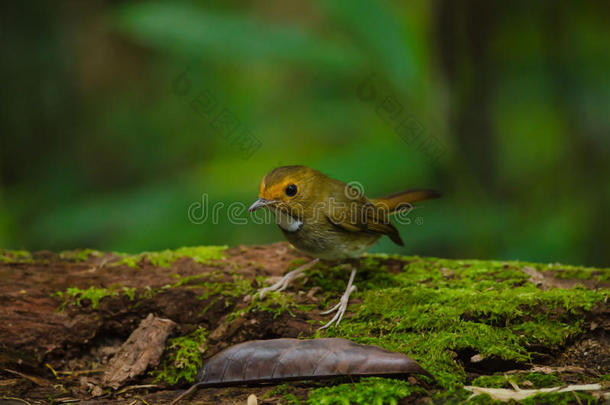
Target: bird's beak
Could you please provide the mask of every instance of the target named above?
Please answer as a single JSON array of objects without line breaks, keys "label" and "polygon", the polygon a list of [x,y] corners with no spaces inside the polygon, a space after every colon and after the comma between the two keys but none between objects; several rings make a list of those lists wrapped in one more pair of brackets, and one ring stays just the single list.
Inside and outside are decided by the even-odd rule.
[{"label": "bird's beak", "polygon": [[273,200],[266,200],[262,198],[260,198],[254,202],[249,208],[249,212],[252,212],[259,209],[270,205],[276,202]]}]

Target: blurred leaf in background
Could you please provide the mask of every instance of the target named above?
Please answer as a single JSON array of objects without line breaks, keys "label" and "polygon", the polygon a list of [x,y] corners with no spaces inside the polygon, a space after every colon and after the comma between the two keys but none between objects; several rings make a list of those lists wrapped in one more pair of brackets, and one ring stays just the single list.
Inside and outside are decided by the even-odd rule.
[{"label": "blurred leaf in background", "polygon": [[[43,1],[4,4],[0,15],[3,46],[0,146],[0,245],[7,248],[56,249],[87,247],[133,252],[189,245],[266,243],[283,239],[274,224],[252,224],[246,211],[235,215],[247,224],[229,220],[227,213],[232,203],[248,204],[256,197],[260,178],[274,166],[303,163],[344,181],[360,181],[371,198],[415,186],[441,189],[445,197],[413,211],[411,224],[399,226],[407,247],[401,249],[384,240],[374,250],[436,256],[555,261],[602,266],[610,261],[609,185],[610,115],[610,34],[608,5],[601,3],[568,4],[513,2],[504,4],[487,2],[335,0],[307,2],[68,1],[55,5]],[[377,106],[358,98],[358,87],[371,72],[386,83],[404,112],[421,124],[423,139],[437,139],[447,153],[435,161],[399,135],[394,123],[383,119]],[[191,98],[178,95],[172,86],[187,69],[193,95],[206,92],[260,142],[260,147],[248,160],[193,107]],[[209,206],[224,204],[217,221],[189,221],[188,209],[206,200]]]}]

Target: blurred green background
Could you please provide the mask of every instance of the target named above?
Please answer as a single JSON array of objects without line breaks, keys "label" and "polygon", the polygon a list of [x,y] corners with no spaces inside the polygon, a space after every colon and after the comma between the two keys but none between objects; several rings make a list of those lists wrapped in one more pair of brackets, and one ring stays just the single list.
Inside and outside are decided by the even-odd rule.
[{"label": "blurred green background", "polygon": [[[607,266],[610,261],[610,160],[610,2],[385,1],[381,0],[136,2],[74,1],[3,2],[0,13],[2,47],[0,145],[0,247],[54,250],[83,247],[133,252],[199,244],[261,244],[283,239],[274,225],[234,224],[227,219],[226,208],[233,202],[251,203],[256,197],[260,179],[268,170],[283,164],[307,164],[343,181],[360,181],[370,197],[414,187],[441,189],[444,199],[428,202],[411,214],[414,221],[399,228],[407,246],[400,249],[385,239],[374,251],[467,258],[517,259]],[[414,143],[406,142],[378,110],[378,105],[358,98],[358,86],[372,72],[397,99],[407,115],[421,124],[423,139],[436,139],[444,153],[434,160]],[[217,132],[190,104],[190,95],[206,90],[260,141],[260,147],[246,160],[237,146]],[[190,222],[186,211],[206,194],[209,204],[226,203],[218,224]],[[175,90],[176,79],[189,68],[189,96]]]}]

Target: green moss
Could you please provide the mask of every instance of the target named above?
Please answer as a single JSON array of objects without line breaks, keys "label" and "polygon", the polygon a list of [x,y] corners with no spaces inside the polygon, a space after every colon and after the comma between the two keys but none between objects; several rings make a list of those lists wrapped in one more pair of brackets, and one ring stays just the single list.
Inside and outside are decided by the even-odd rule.
[{"label": "green moss", "polygon": [[471,405],[501,405],[503,402],[495,400],[489,395],[487,394],[480,394],[473,397],[468,397],[466,402]]},{"label": "green moss", "polygon": [[[465,371],[456,358],[458,353],[476,353],[486,357],[493,357],[525,363],[530,362],[534,353],[529,349],[537,346],[558,347],[584,332],[583,314],[608,297],[608,290],[594,291],[582,288],[541,290],[527,281],[529,277],[520,270],[520,264],[488,261],[457,261],[408,257],[402,272],[391,274],[376,262],[376,257],[364,259],[364,268],[357,276],[355,282],[359,289],[352,301],[360,300],[360,305],[349,307],[356,314],[345,318],[339,326],[315,335],[345,337],[361,343],[378,345],[387,349],[404,353],[412,357],[435,376],[437,383],[444,388],[458,387],[465,382]],[[337,276],[332,268],[324,282],[313,280],[334,290],[335,302],[346,284],[333,281]],[[348,273],[344,271],[341,277],[346,280]]]},{"label": "green moss", "polygon": [[304,401],[296,395],[294,394],[286,393],[282,398],[278,404],[279,405],[299,405],[304,403]]},{"label": "green moss", "polygon": [[112,262],[111,266],[117,266],[124,265],[131,268],[137,268],[140,262],[144,257],[144,253],[140,254],[132,255],[124,253],[114,252],[112,253],[120,258],[120,259],[116,261]]},{"label": "green moss", "polygon": [[231,281],[206,281],[198,285],[199,287],[203,287],[205,291],[199,296],[199,299],[207,299],[213,296],[238,297],[245,295],[252,291],[250,280],[246,279],[242,275],[233,274]]},{"label": "green moss", "polygon": [[99,257],[103,256],[103,253],[99,251],[91,249],[78,249],[76,250],[68,250],[60,252],[59,255],[61,259],[79,262],[87,261],[91,257]]},{"label": "green moss", "polygon": [[33,262],[33,259],[31,253],[24,250],[8,250],[0,249],[0,263],[29,263]]},{"label": "green moss", "polygon": [[565,265],[561,265],[559,266],[555,266],[548,268],[548,269],[553,271],[553,275],[558,278],[567,279],[590,279],[600,281],[610,281],[610,268],[603,269],[584,267],[569,266]]},{"label": "green moss", "polygon": [[415,395],[422,395],[426,393],[424,389],[420,387],[412,385],[405,381],[372,377],[363,379],[357,383],[342,384],[330,387],[319,388],[311,391],[308,398],[308,404],[313,405],[358,405],[356,404],[368,405],[397,404],[398,400]]},{"label": "green moss", "polygon": [[240,274],[227,274],[221,271],[215,271],[185,277],[174,275],[178,280],[176,283],[164,286],[163,289],[174,288],[178,287],[203,290],[201,294],[198,298],[202,300],[211,299],[210,304],[201,312],[204,313],[219,300],[224,300],[226,306],[230,306],[235,303],[229,298],[237,298],[249,294],[253,292],[251,281]]},{"label": "green moss", "polygon": [[523,374],[516,374],[515,377],[516,377],[514,381],[521,387],[526,386],[526,388],[530,388],[529,384],[526,385],[527,382],[531,383],[531,388],[544,388],[560,386],[564,384],[561,379],[557,376],[553,374],[535,373],[525,373]]},{"label": "green moss", "polygon": [[[468,399],[472,397],[472,392],[466,390],[460,387],[457,387],[445,390],[440,390],[433,392],[430,398],[431,399],[430,403],[442,405],[447,404],[462,404],[467,403],[472,404],[477,403],[478,397],[473,397],[474,400],[468,401]],[[492,399],[488,396],[485,396],[490,400]],[[478,403],[485,403],[482,401]]]},{"label": "green moss", "polygon": [[294,317],[296,312],[305,312],[313,310],[316,306],[312,305],[301,305],[296,303],[293,295],[280,292],[271,292],[266,295],[263,300],[259,299],[253,290],[252,299],[247,307],[243,309],[239,309],[229,314],[227,318],[228,323],[239,317],[249,313],[266,312],[273,314],[273,318],[276,318],[285,312],[287,312]]},{"label": "green moss", "polygon": [[213,272],[211,273],[204,273],[187,276],[182,276],[178,274],[172,274],[171,276],[176,278],[178,280],[176,283],[164,286],[163,289],[171,288],[175,288],[184,286],[188,288],[189,287],[195,287],[199,286],[201,282],[214,281],[220,280],[225,276],[219,272]]},{"label": "green moss", "polygon": [[479,387],[492,388],[510,388],[511,386],[509,382],[509,377],[503,374],[497,375],[498,374],[494,375],[482,376],[473,380],[471,385]]},{"label": "green moss", "polygon": [[171,339],[168,340],[162,362],[160,368],[152,373],[155,377],[155,382],[165,382],[171,385],[176,385],[179,381],[188,382],[194,382],[196,376],[199,368],[202,364],[202,354],[207,349],[206,340],[208,333],[205,328],[201,327],[188,335]]},{"label": "green moss", "polygon": [[600,404],[601,402],[588,393],[582,392],[566,392],[564,393],[551,393],[539,394],[525,399],[520,402],[523,405],[566,405],[570,404],[589,405]]},{"label": "green moss", "polygon": [[199,247],[184,247],[173,250],[168,249],[158,252],[146,252],[134,255],[121,255],[124,256],[113,265],[124,265],[135,268],[141,261],[145,259],[149,260],[152,265],[162,267],[168,267],[173,263],[181,258],[188,257],[192,259],[197,263],[208,264],[215,260],[220,260],[224,258],[224,252],[228,246],[201,246]]},{"label": "green moss", "polygon": [[493,388],[512,388],[511,381],[523,389],[538,388],[545,388],[559,386],[563,385],[563,381],[554,374],[532,373],[522,373],[520,374],[513,374],[509,375],[499,374],[478,377],[473,381],[471,385],[480,387]]},{"label": "green moss", "polygon": [[76,306],[81,306],[84,299],[90,300],[92,309],[98,309],[100,301],[104,298],[110,296],[117,296],[121,293],[126,294],[132,301],[135,297],[135,288],[121,287],[116,287],[108,289],[106,288],[100,288],[92,286],[85,290],[75,287],[68,287],[65,292],[58,292],[53,295],[58,297],[64,301],[61,303],[59,310],[63,310],[67,305],[72,304]]},{"label": "green moss", "polygon": [[135,295],[136,289],[134,288],[122,287],[122,290],[125,295],[131,300],[133,301],[135,299]]},{"label": "green moss", "polygon": [[295,389],[293,385],[289,383],[285,383],[277,386],[267,392],[259,397],[259,398],[264,404],[266,399],[273,397],[281,397],[279,405],[300,405],[305,403],[304,399],[295,394]]}]

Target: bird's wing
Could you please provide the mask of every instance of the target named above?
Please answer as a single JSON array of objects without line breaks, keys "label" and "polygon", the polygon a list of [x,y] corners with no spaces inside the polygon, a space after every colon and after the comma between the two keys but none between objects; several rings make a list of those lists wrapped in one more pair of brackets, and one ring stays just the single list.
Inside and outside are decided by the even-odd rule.
[{"label": "bird's wing", "polygon": [[404,244],[397,229],[390,223],[388,213],[375,205],[365,200],[365,202],[349,204],[347,209],[343,207],[329,210],[327,214],[327,220],[336,227],[347,232],[359,232],[363,233],[387,235],[395,243],[401,246],[405,245]]}]

